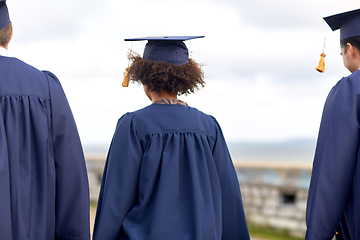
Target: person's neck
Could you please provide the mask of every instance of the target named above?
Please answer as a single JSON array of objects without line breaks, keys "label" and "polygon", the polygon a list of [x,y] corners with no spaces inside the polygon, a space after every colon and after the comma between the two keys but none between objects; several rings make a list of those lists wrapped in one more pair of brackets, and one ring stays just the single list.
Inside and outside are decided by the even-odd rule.
[{"label": "person's neck", "polygon": [[151,100],[154,104],[154,102],[163,98],[176,99],[177,99],[177,94],[172,93],[165,91],[163,91],[159,93],[153,92],[150,93],[151,97]]},{"label": "person's neck", "polygon": [[355,73],[354,72],[359,70],[360,68],[360,59],[355,63],[357,64],[355,64],[349,69],[348,69],[351,73]]},{"label": "person's neck", "polygon": [[355,68],[354,72],[359,70],[360,68],[360,58],[357,63],[357,67]]},{"label": "person's neck", "polygon": [[0,45],[0,47],[5,49],[8,50],[8,46],[4,46]]}]

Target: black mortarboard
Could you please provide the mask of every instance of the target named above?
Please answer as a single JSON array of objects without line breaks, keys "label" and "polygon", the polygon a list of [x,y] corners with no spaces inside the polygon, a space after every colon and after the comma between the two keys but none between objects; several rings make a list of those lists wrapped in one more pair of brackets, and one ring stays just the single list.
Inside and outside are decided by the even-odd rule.
[{"label": "black mortarboard", "polygon": [[9,12],[8,11],[6,3],[6,0],[0,0],[0,30],[4,28],[10,24]]},{"label": "black mortarboard", "polygon": [[205,36],[166,36],[162,37],[153,37],[133,38],[125,39],[125,41],[136,41],[147,40],[148,42],[145,47],[144,51],[143,58],[144,59],[152,61],[161,61],[178,65],[183,65],[187,63],[189,57],[188,50],[184,42],[184,41],[197,38],[201,38]]},{"label": "black mortarboard", "polygon": [[333,31],[340,29],[340,41],[341,41],[347,38],[360,35],[360,9],[356,9],[358,10],[354,10],[334,15],[326,17],[324,17],[324,19]]}]

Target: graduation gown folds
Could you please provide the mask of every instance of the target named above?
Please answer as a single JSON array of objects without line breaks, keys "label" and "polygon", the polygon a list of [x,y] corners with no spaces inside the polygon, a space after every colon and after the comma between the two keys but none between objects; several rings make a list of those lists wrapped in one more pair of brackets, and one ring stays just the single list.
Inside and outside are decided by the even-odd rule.
[{"label": "graduation gown folds", "polygon": [[333,88],[329,94],[324,107],[314,160],[311,180],[308,197],[306,221],[307,225],[306,239],[311,240],[318,240],[331,239],[334,235],[336,231],[340,232],[345,239],[360,239],[360,165],[358,162],[359,156],[360,112],[360,71],[356,71],[351,75],[340,80]]},{"label": "graduation gown folds", "polygon": [[83,153],[76,127],[71,111],[59,81],[51,72],[42,72],[15,58],[0,56],[0,239],[9,240],[37,240],[64,239],[89,240],[89,198],[87,176]]},{"label": "graduation gown folds", "polygon": [[220,127],[214,118],[188,106],[178,105],[154,104],[132,113],[127,113],[119,119],[108,154],[103,176],[94,229],[94,240],[132,239],[151,240],[218,240],[222,239],[230,240],[249,239],[237,177],[223,136]]}]

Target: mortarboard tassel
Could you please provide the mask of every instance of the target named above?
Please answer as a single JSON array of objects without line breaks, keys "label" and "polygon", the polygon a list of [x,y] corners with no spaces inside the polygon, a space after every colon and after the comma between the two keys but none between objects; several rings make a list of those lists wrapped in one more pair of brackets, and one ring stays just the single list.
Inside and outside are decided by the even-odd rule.
[{"label": "mortarboard tassel", "polygon": [[324,59],[326,55],[323,53],[322,52],[320,56],[321,56],[318,66],[317,65],[316,70],[322,73],[325,71],[325,59]]},{"label": "mortarboard tassel", "polygon": [[129,73],[130,67],[128,67],[125,69],[126,71],[124,75],[124,78],[122,84],[123,87],[128,87],[129,83],[129,77],[130,79]]},{"label": "mortarboard tassel", "polygon": [[[129,72],[130,68],[130,65],[131,61],[129,57],[129,60],[127,68],[125,70],[124,78],[122,83],[122,87],[128,87],[130,78]],[[132,50],[132,43],[131,45],[130,54]]]},{"label": "mortarboard tassel", "polygon": [[327,28],[326,26],[325,32],[325,36],[324,40],[323,51],[320,55],[321,56],[318,66],[316,68],[317,71],[321,73],[323,73],[325,70],[325,59],[324,59],[326,55],[325,55],[324,51],[325,53],[325,48],[326,36],[326,32]]}]

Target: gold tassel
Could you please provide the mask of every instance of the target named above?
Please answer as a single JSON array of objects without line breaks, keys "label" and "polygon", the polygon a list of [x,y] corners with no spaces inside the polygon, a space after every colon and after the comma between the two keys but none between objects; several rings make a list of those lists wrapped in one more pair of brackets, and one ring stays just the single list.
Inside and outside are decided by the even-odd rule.
[{"label": "gold tassel", "polygon": [[323,53],[322,52],[320,56],[321,56],[318,66],[317,65],[316,70],[322,73],[325,71],[325,59],[324,59],[326,55]]},{"label": "gold tassel", "polygon": [[125,69],[126,71],[124,75],[124,78],[122,84],[123,87],[128,87],[129,83],[129,77],[130,79],[129,73],[130,67],[128,67]]},{"label": "gold tassel", "polygon": [[316,68],[317,71],[321,73],[323,73],[325,70],[325,59],[324,59],[326,55],[325,55],[324,51],[325,52],[326,35],[327,27],[327,25],[325,28],[325,35],[324,39],[323,52],[319,55],[321,56],[318,66]]},{"label": "gold tassel", "polygon": [[[127,68],[125,70],[124,79],[123,77],[122,87],[128,87],[130,78],[129,72],[130,68],[130,65],[131,61],[129,57],[129,60]],[[130,55],[132,51],[132,47],[133,41],[131,44],[131,48],[129,52],[129,56]]]}]

